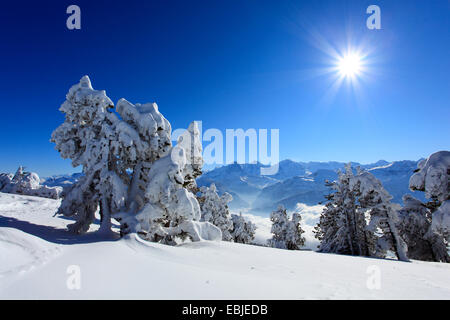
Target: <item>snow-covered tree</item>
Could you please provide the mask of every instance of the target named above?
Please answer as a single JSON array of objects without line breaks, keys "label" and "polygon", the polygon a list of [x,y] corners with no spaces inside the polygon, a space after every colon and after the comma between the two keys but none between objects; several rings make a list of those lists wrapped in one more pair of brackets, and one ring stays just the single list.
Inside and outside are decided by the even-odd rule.
[{"label": "snow-covered tree", "polygon": [[427,204],[431,211],[433,216],[432,227],[433,231],[440,233],[449,242],[450,220],[450,151],[441,151],[430,155],[428,159],[422,161],[418,164],[418,168],[415,173],[410,179],[409,185],[411,190],[416,190],[425,192],[425,197],[431,200]]},{"label": "snow-covered tree", "polygon": [[[145,194],[150,181],[150,170],[155,161],[167,157],[170,153],[172,149],[171,138],[171,128],[170,124],[159,111],[156,103],[138,104],[133,104],[124,99],[120,99],[117,104],[116,110],[123,121],[116,121],[114,138],[111,144],[111,150],[117,159],[120,175],[126,183],[127,188],[125,205],[121,209],[120,214],[112,213],[121,223],[121,232],[125,234],[135,229],[136,223],[134,216],[143,209],[147,202],[147,198]],[[131,176],[131,180],[127,179]],[[130,222],[132,226],[128,225]]]},{"label": "snow-covered tree", "polygon": [[442,236],[445,241],[448,245],[450,241],[450,200],[446,200],[440,205],[437,210],[433,212],[432,225],[432,231],[437,234]]},{"label": "snow-covered tree", "polygon": [[50,187],[40,184],[40,180],[38,175],[33,172],[29,172],[25,171],[21,165],[14,175],[8,174],[4,174],[0,175],[0,191],[7,193],[19,194],[33,196],[43,197],[53,199],[58,199],[62,192],[62,187]]},{"label": "snow-covered tree", "polygon": [[[87,231],[94,220],[96,211],[101,203],[105,212],[110,204],[109,197],[106,190],[107,185],[112,188],[111,182],[120,180],[112,178],[115,160],[110,147],[110,142],[114,133],[114,122],[119,120],[111,111],[113,104],[104,91],[93,90],[89,77],[84,76],[79,83],[71,87],[66,97],[66,101],[61,106],[59,110],[65,114],[65,121],[52,134],[51,141],[55,143],[55,147],[64,159],[71,159],[73,167],[82,166],[84,176],[75,184],[64,191],[61,205],[58,211],[59,214],[75,217],[76,223],[69,225],[69,230],[76,233],[82,233]],[[103,226],[107,228],[109,224],[109,217],[102,217]],[[122,183],[116,185],[115,189],[119,187]],[[125,200],[121,198],[118,202]]]},{"label": "snow-covered tree", "polygon": [[439,151],[431,155],[426,159],[419,162],[418,167],[414,174],[410,177],[409,186],[411,190],[416,190],[425,192],[426,198],[433,200],[435,200],[440,203],[449,200],[450,194],[449,180],[450,170],[450,151]]},{"label": "snow-covered tree", "polygon": [[350,164],[348,164],[344,173],[339,172],[338,180],[328,184],[335,192],[327,196],[328,201],[315,229],[315,235],[320,241],[319,251],[364,256],[385,257],[388,250],[394,252],[400,260],[407,261],[406,245],[398,233],[396,225],[398,221],[397,211],[400,207],[391,203],[391,197],[383,187],[380,181],[371,174],[358,168],[356,176],[353,172]]},{"label": "snow-covered tree", "polygon": [[[384,189],[380,181],[373,175],[369,172],[358,169],[358,173],[350,182],[351,189],[356,190],[356,195],[358,199],[359,205],[360,216],[368,218],[369,223],[364,234],[366,235],[365,244],[369,251],[369,256],[385,257],[388,251],[393,252],[399,260],[408,261],[407,254],[407,247],[400,235],[397,229],[398,217],[398,211],[401,207],[397,204],[391,203],[392,196]],[[370,235],[379,233],[375,238]]]},{"label": "snow-covered tree", "polygon": [[271,213],[270,219],[272,223],[271,232],[273,234],[272,238],[268,240],[268,245],[275,248],[286,249],[286,245],[285,241],[286,237],[286,230],[288,226],[289,221],[286,210],[283,205],[279,205],[277,209]]},{"label": "snow-covered tree", "polygon": [[[22,166],[19,167],[14,175],[13,175],[8,184],[5,184],[4,191],[8,193],[23,194],[27,194],[27,190],[38,189],[40,186],[40,180],[37,174],[32,172],[26,172]],[[4,181],[7,182],[7,179]]]},{"label": "snow-covered tree", "polygon": [[401,220],[399,224],[400,232],[405,239],[408,246],[411,258],[421,260],[450,262],[450,257],[448,253],[450,222],[450,152],[446,151],[441,151],[433,154],[427,159],[419,162],[418,168],[410,179],[409,186],[411,190],[425,192],[425,196],[430,199],[427,203],[423,203],[411,196],[405,195],[403,199],[404,203],[404,207],[401,211]]},{"label": "snow-covered tree", "polygon": [[250,244],[254,240],[255,236],[256,225],[249,221],[244,218],[241,213],[239,215],[233,214],[231,216],[233,224],[233,228],[231,234],[233,241],[237,243]]},{"label": "snow-covered tree", "polygon": [[301,236],[304,232],[300,226],[301,218],[300,214],[296,213],[293,214],[292,219],[289,219],[286,209],[281,204],[277,209],[271,213],[271,218],[272,224],[271,233],[273,234],[272,238],[268,240],[268,245],[275,248],[294,250],[298,250],[302,245],[303,247],[305,239]]},{"label": "snow-covered tree", "polygon": [[186,181],[184,175],[186,163],[186,154],[184,148],[177,146],[172,149],[170,154],[154,162],[150,170],[145,193],[145,205],[135,216],[121,214],[121,218],[125,221],[129,229],[124,233],[134,232],[138,232],[147,240],[169,244],[175,244],[178,237],[182,240],[189,238],[193,241],[198,241],[203,239],[216,240],[220,240],[222,237],[221,230],[208,222],[200,222],[201,213],[199,204],[194,194],[184,187]]},{"label": "snow-covered tree", "polygon": [[[201,144],[197,125],[194,121],[185,133],[179,137],[177,145],[171,149],[169,154],[155,161],[151,166],[148,177],[148,183],[145,189],[145,204],[141,211],[137,213],[136,218],[138,222],[135,228],[137,232],[144,233],[146,239],[174,245],[177,238],[183,240],[188,238],[195,242],[203,239],[218,240],[222,238],[221,229],[208,222],[201,222],[201,213],[200,206],[195,196],[187,187],[195,187],[194,179],[199,171],[203,162],[201,155]],[[191,156],[196,154],[200,153],[200,158]],[[191,141],[186,144],[187,136]]]},{"label": "snow-covered tree", "polygon": [[369,256],[369,239],[374,236],[366,229],[365,217],[357,208],[356,192],[351,187],[354,176],[350,163],[345,167],[345,172],[338,171],[338,180],[331,182],[326,181],[326,185],[331,188],[334,192],[326,196],[327,202],[321,216],[318,224],[315,228],[315,236],[320,242],[319,251],[342,254]]},{"label": "snow-covered tree", "polygon": [[286,248],[289,250],[299,250],[303,245],[304,247],[305,239],[302,235],[304,231],[301,227],[301,217],[300,213],[294,212],[291,219],[289,222],[288,227],[286,231]]},{"label": "snow-covered tree", "polygon": [[431,210],[424,204],[410,195],[404,195],[403,197],[404,207],[399,212],[400,220],[398,224],[399,233],[405,241],[408,246],[408,257],[412,259],[431,261],[437,261],[434,257],[432,244],[434,239],[428,239],[429,236],[434,234],[429,232],[431,229]]},{"label": "snow-covered tree", "polygon": [[9,173],[0,173],[0,192],[6,192],[1,190],[5,189],[4,188],[10,184],[13,178],[13,175]]},{"label": "snow-covered tree", "polygon": [[212,183],[210,187],[200,187],[200,193],[198,197],[200,205],[202,216],[202,221],[207,221],[220,228],[222,232],[222,240],[227,241],[231,241],[233,237],[230,232],[233,230],[233,224],[229,210],[228,205],[229,202],[232,201],[232,196],[228,193],[223,193],[220,197],[217,191],[216,185]]},{"label": "snow-covered tree", "polygon": [[141,104],[134,105],[124,99],[120,99],[114,112],[112,103],[104,91],[93,90],[89,77],[85,76],[69,90],[65,101],[60,109],[66,116],[64,123],[53,132],[52,139],[63,158],[71,158],[73,167],[82,165],[84,176],[71,187],[65,190],[59,213],[70,216],[75,216],[76,223],[70,226],[70,230],[79,233],[86,232],[93,221],[96,210],[99,209],[102,221],[101,230],[108,231],[111,225],[111,216],[121,223],[121,234],[138,233],[145,239],[172,244],[177,240],[189,238],[194,241],[221,238],[221,230],[207,222],[200,222],[201,215],[199,204],[191,190],[195,188],[195,178],[200,174],[203,161],[201,157],[201,144],[198,127],[194,122],[179,139],[176,147],[171,146],[171,127],[169,122],[163,117],[155,103]]},{"label": "snow-covered tree", "polygon": [[[200,132],[196,121],[191,123],[186,131],[178,137],[177,145],[183,148],[186,152],[186,158],[187,162],[183,170],[183,174],[185,178],[185,187],[195,194],[198,190],[195,179],[202,174],[202,167],[204,162],[202,155],[202,146]],[[233,199],[231,198],[227,203]]]}]

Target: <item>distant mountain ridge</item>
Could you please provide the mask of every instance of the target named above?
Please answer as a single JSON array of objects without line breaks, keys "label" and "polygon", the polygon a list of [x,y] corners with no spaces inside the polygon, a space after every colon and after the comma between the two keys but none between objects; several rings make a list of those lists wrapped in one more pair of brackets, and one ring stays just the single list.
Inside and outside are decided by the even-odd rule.
[{"label": "distant mountain ridge", "polygon": [[[267,215],[281,203],[290,210],[294,209],[297,203],[303,203],[309,205],[315,205],[325,200],[324,196],[331,191],[325,185],[326,180],[336,180],[338,170],[343,170],[346,163],[333,161],[327,162],[297,162],[290,160],[284,160],[279,163],[279,169],[276,175],[268,176],[262,176],[260,172],[261,164],[232,164],[218,168],[205,173],[197,179],[198,186],[208,186],[212,183],[216,184],[219,192],[228,192],[234,196],[229,208],[236,210],[245,209],[257,214]],[[393,202],[402,204],[402,196],[407,193],[412,194],[416,197],[423,200],[423,195],[411,192],[408,187],[410,177],[417,166],[418,161],[407,160],[390,162],[383,160],[370,164],[360,164],[355,162],[351,163],[353,168],[359,166],[371,172],[381,181],[386,189],[393,197]]]},{"label": "distant mountain ridge", "polygon": [[83,176],[83,173],[75,173],[71,175],[67,174],[55,175],[50,177],[46,177],[41,179],[41,183],[50,187],[58,186],[65,187],[77,182],[80,177]]}]

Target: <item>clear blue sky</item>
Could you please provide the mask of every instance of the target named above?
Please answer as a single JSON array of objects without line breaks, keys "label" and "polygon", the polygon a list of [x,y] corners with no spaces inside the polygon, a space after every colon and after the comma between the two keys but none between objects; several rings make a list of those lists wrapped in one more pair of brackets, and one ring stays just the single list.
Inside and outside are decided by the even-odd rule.
[{"label": "clear blue sky", "polygon": [[[53,1],[3,2],[0,14],[0,99],[1,107],[0,130],[1,139],[0,172],[14,171],[20,163],[43,176],[78,171],[70,167],[70,161],[61,159],[49,141],[51,133],[64,119],[58,110],[69,88],[85,74],[89,75],[95,89],[104,89],[114,102],[123,97],[132,102],[157,102],[161,111],[175,128],[185,127],[193,120],[202,120],[204,129],[211,128],[280,128],[280,157],[304,161],[355,161],[366,163],[378,160],[418,159],[438,150],[450,150],[450,2],[446,0],[414,1],[343,1],[339,0],[283,1],[242,0],[212,1],[97,1]],[[357,91],[345,82],[330,99],[328,92],[333,78],[329,75],[317,75],[332,59],[323,51],[325,43],[338,49],[362,44],[370,52],[371,76],[363,79]],[[82,15],[81,30],[71,31],[66,28],[66,7],[71,4],[80,5]],[[366,29],[366,9],[372,3],[381,7],[382,30]]]}]

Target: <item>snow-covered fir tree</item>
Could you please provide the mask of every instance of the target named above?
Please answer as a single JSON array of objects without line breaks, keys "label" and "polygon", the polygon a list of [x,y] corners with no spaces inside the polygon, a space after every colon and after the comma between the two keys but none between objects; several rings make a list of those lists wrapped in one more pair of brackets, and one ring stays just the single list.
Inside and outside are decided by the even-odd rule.
[{"label": "snow-covered fir tree", "polygon": [[352,170],[350,162],[346,167],[345,172],[339,172],[338,181],[326,183],[335,191],[327,196],[328,201],[315,229],[315,237],[320,240],[319,251],[353,255],[381,257],[385,257],[388,251],[392,251],[399,260],[407,261],[406,246],[399,234],[396,225],[398,221],[397,211],[400,207],[391,203],[391,197],[383,187],[380,181],[371,174],[358,168],[356,176]]},{"label": "snow-covered fir tree", "polygon": [[[59,214],[75,217],[76,222],[67,227],[74,233],[82,233],[87,231],[95,218],[95,213],[101,202],[105,211],[111,202],[106,199],[112,195],[106,194],[105,186],[111,184],[106,182],[114,172],[114,168],[115,160],[111,152],[110,143],[114,134],[114,122],[119,119],[110,111],[113,107],[112,101],[106,96],[106,92],[94,90],[88,77],[84,76],[79,83],[71,87],[66,97],[66,101],[61,106],[59,110],[65,114],[65,121],[52,134],[51,141],[55,143],[55,147],[64,159],[71,159],[73,167],[81,166],[84,174],[77,183],[64,191],[62,203],[58,210]],[[109,225],[109,218],[102,215],[103,226]],[[121,180],[116,187],[122,184]],[[120,179],[114,179],[117,183]],[[124,201],[123,197],[118,201]]]},{"label": "snow-covered fir tree", "polygon": [[185,187],[195,194],[198,190],[195,179],[202,174],[202,167],[204,162],[202,155],[202,146],[200,133],[197,122],[193,121],[189,126],[188,129],[179,136],[176,144],[186,151],[186,157],[187,163],[183,170],[183,174],[185,178]]},{"label": "snow-covered fir tree", "polygon": [[289,221],[286,210],[282,205],[279,205],[277,209],[271,213],[270,219],[272,223],[271,232],[273,234],[272,238],[268,240],[268,245],[275,248],[286,249],[286,245],[285,240],[287,226]]},{"label": "snow-covered fir tree", "polygon": [[249,244],[253,241],[255,237],[256,225],[249,221],[244,218],[241,213],[239,215],[233,214],[231,216],[233,224],[233,228],[231,234],[233,241],[237,243]]},{"label": "snow-covered fir tree", "polygon": [[331,188],[334,192],[326,196],[327,202],[321,216],[318,224],[315,228],[315,236],[320,242],[319,251],[324,252],[353,255],[369,255],[369,240],[374,236],[366,228],[365,216],[360,213],[357,209],[357,201],[355,191],[350,187],[351,181],[355,178],[350,164],[348,164],[344,172],[338,171],[338,181],[326,182],[326,185]]},{"label": "snow-covered fir tree", "polygon": [[404,207],[399,212],[400,220],[398,224],[399,232],[402,237],[405,241],[408,247],[408,257],[412,259],[431,261],[437,261],[434,257],[432,242],[427,239],[432,234],[428,233],[431,229],[431,211],[422,202],[408,194],[403,196]]},{"label": "snow-covered fir tree", "polygon": [[421,191],[425,192],[425,197],[430,200],[427,204],[432,213],[432,230],[442,235],[449,242],[450,230],[450,151],[440,151],[429,156],[428,159],[421,161],[418,165],[417,171],[410,179],[409,185],[411,190]]},{"label": "snow-covered fir tree", "polygon": [[275,248],[285,249],[292,250],[297,250],[304,245],[305,240],[302,236],[303,231],[300,226],[301,218],[298,213],[294,213],[291,220],[289,218],[286,209],[281,204],[277,209],[271,213],[271,218],[272,224],[271,233],[273,234],[272,238],[268,240],[268,245]]},{"label": "snow-covered fir tree", "polygon": [[[149,178],[150,170],[154,162],[169,155],[172,147],[170,134],[171,130],[170,124],[159,111],[158,106],[154,103],[140,104],[133,104],[124,99],[120,99],[117,104],[116,109],[122,120],[116,122],[114,138],[111,144],[112,151],[117,159],[120,159],[117,163],[126,186],[125,205],[121,208],[120,213],[114,213],[115,218],[121,222],[121,230],[122,234],[137,231],[137,222],[134,216],[142,210],[147,202],[147,198],[145,194],[150,180]],[[128,177],[132,177],[130,181]]]},{"label": "snow-covered fir tree", "polygon": [[65,115],[65,122],[52,133],[52,140],[63,158],[71,159],[74,167],[82,165],[84,176],[64,192],[62,202],[58,212],[68,216],[75,216],[76,223],[69,226],[70,230],[77,233],[86,232],[94,219],[95,213],[99,208],[102,221],[100,230],[110,231],[111,217],[120,222],[122,235],[130,233],[138,233],[145,239],[172,244],[177,240],[189,238],[194,241],[221,238],[221,230],[207,222],[200,222],[200,207],[193,193],[188,188],[195,188],[195,177],[200,174],[203,161],[201,157],[201,144],[197,125],[192,123],[175,148],[171,145],[171,124],[163,117],[155,103],[141,104],[134,105],[124,99],[120,99],[114,112],[112,101],[107,97],[105,91],[93,90],[89,77],[85,76],[69,90],[65,101],[60,109]]},{"label": "snow-covered fir tree", "polygon": [[[380,181],[373,175],[369,172],[358,169],[358,174],[350,181],[350,189],[355,190],[359,205],[357,211],[361,211],[358,215],[362,217],[367,217],[369,223],[364,232],[361,236],[366,235],[365,244],[368,249],[368,255],[380,257],[385,257],[388,251],[393,252],[399,260],[408,261],[407,252],[407,246],[397,230],[398,216],[398,211],[401,207],[397,204],[391,203],[392,196],[384,189]],[[372,237],[373,233],[376,237]]]},{"label": "snow-covered fir tree", "polygon": [[401,220],[399,224],[400,233],[404,238],[408,246],[411,258],[420,260],[433,261],[450,262],[450,257],[448,253],[450,222],[450,152],[446,151],[442,151],[432,154],[429,158],[419,162],[417,169],[410,179],[409,186],[411,190],[425,192],[425,196],[430,200],[425,204],[411,196],[405,195],[403,199],[404,203],[404,207],[401,211]]},{"label": "snow-covered fir tree", "polygon": [[[129,228],[128,232],[134,231],[139,233],[147,240],[169,244],[173,244],[177,243],[177,239],[184,240],[188,238],[193,241],[199,241],[203,239],[212,240],[221,240],[222,234],[219,228],[208,222],[200,222],[201,216],[201,212],[199,204],[194,194],[185,187],[187,181],[184,173],[188,171],[184,168],[188,164],[186,158],[186,152],[181,146],[177,145],[172,149],[171,153],[153,163],[148,176],[149,183],[146,187],[145,196],[145,205],[136,215],[120,216],[126,221]],[[130,224],[130,218],[135,222]]]},{"label": "snow-covered fir tree", "polygon": [[450,200],[446,200],[440,205],[437,210],[433,212],[432,224],[432,228],[433,232],[441,236],[445,241],[448,247],[450,243]]},{"label": "snow-covered fir tree", "polygon": [[231,232],[233,229],[233,224],[228,206],[228,202],[232,201],[232,196],[228,193],[223,193],[220,197],[217,191],[215,184],[211,184],[210,187],[201,187],[200,192],[198,198],[200,205],[202,216],[202,221],[207,221],[220,228],[222,232],[222,240],[227,241],[231,241],[233,238]]},{"label": "snow-covered fir tree", "polygon": [[305,238],[301,236],[304,232],[304,231],[301,227],[301,217],[300,213],[294,212],[290,221],[289,222],[288,227],[286,231],[286,248],[289,250],[298,250],[302,247],[303,247],[305,243]]}]

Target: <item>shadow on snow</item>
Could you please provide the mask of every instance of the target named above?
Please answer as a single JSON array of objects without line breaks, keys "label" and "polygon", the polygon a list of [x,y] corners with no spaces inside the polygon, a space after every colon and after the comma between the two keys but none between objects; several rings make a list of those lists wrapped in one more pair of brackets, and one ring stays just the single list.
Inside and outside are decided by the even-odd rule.
[{"label": "shadow on snow", "polygon": [[71,233],[65,229],[62,229],[49,226],[34,224],[27,221],[23,221],[12,217],[5,217],[0,215],[0,227],[8,227],[17,229],[40,238],[52,243],[68,245],[75,244],[79,244],[97,242],[117,241],[120,238],[118,234],[114,232],[107,234],[96,232],[89,232],[85,234],[79,235]]}]

